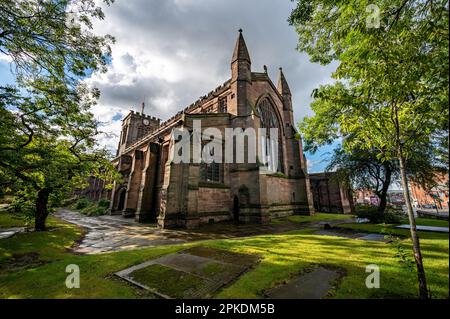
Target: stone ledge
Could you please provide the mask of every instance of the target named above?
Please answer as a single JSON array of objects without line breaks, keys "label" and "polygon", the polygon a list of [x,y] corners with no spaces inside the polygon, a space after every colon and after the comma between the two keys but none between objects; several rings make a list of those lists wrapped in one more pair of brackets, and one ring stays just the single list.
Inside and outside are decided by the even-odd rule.
[{"label": "stone ledge", "polygon": [[203,182],[199,182],[198,188],[215,188],[226,189],[230,189],[230,186],[228,186],[222,183],[217,183]]}]

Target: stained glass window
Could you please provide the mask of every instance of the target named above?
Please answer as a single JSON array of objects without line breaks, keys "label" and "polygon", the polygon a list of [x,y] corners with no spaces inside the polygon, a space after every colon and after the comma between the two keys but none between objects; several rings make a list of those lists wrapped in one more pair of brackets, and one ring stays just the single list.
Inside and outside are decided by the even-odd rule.
[{"label": "stained glass window", "polygon": [[[284,172],[283,163],[282,137],[281,126],[273,106],[267,98],[258,103],[257,110],[260,117],[260,127],[266,129],[265,136],[260,136],[260,146],[262,150],[262,154],[265,158],[261,159],[269,171],[278,172]],[[277,137],[270,129],[277,129]]]},{"label": "stained glass window", "polygon": [[211,162],[213,163],[208,163],[202,162],[200,166],[200,180],[208,182],[217,182],[222,183],[223,181],[223,164],[221,163]]}]

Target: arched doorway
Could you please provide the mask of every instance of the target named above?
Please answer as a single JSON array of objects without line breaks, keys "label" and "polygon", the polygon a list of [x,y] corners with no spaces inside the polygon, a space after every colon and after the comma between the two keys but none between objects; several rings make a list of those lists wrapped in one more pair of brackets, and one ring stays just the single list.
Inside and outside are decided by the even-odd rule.
[{"label": "arched doorway", "polygon": [[126,190],[127,189],[123,188],[119,191],[119,200],[117,209],[118,211],[122,211],[124,208],[126,192]]},{"label": "arched doorway", "polygon": [[233,220],[235,224],[238,224],[239,222],[239,211],[240,209],[239,204],[239,200],[238,196],[234,196],[233,201]]}]

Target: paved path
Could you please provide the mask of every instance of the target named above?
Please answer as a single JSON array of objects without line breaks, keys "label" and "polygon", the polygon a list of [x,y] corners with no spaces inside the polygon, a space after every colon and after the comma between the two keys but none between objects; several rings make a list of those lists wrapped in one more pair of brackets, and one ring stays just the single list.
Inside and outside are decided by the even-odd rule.
[{"label": "paved path", "polygon": [[[416,228],[417,230],[435,232],[440,232],[449,233],[449,229],[448,227],[444,227],[430,226],[416,225]],[[406,229],[410,229],[410,225],[408,224],[404,224],[402,225],[397,226],[394,228]]]},{"label": "paved path", "polygon": [[56,217],[82,227],[87,231],[85,235],[77,246],[73,247],[73,251],[78,253],[93,254],[134,249],[144,247],[149,247],[163,245],[177,244],[201,240],[216,239],[224,239],[240,237],[247,237],[268,234],[280,233],[288,231],[316,227],[321,227],[326,223],[333,225],[344,222],[350,222],[351,220],[340,220],[324,221],[309,223],[295,223],[287,221],[282,223],[257,225],[243,224],[245,225],[234,225],[230,223],[221,223],[210,225],[206,225],[198,229],[192,230],[177,230],[159,229],[153,224],[141,224],[136,222],[132,219],[126,219],[121,216],[110,216],[88,217],[77,212],[66,209],[60,209],[55,214]]},{"label": "paved path", "polygon": [[175,231],[158,229],[155,225],[146,225],[140,224],[131,219],[126,219],[120,216],[112,216],[88,217],[77,212],[64,209],[62,209],[55,213],[56,217],[84,228],[87,232],[79,244],[72,249],[78,253],[92,254],[116,251],[128,250],[137,248],[163,245],[184,243],[189,241],[205,239],[210,239],[210,236],[203,236],[182,231]]}]

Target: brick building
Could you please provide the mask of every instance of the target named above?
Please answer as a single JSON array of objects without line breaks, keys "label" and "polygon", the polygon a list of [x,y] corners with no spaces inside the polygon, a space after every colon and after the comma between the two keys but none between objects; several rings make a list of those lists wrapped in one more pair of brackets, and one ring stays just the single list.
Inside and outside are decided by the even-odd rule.
[{"label": "brick building", "polygon": [[[252,73],[250,56],[240,29],[231,61],[231,78],[163,123],[158,119],[133,110],[123,119],[121,135],[116,157],[113,162],[123,177],[124,183],[115,184],[110,196],[111,202],[110,210],[112,214],[119,213],[140,221],[150,220],[157,221],[160,227],[194,227],[207,223],[233,219],[242,222],[267,222],[272,218],[294,214],[309,214],[313,212],[312,198],[302,145],[294,126],[292,101],[289,86],[280,67],[277,86],[272,82],[266,71]],[[279,150],[278,155],[280,164],[276,171],[270,171],[270,166],[263,166],[259,163],[179,163],[173,161],[175,141],[172,137],[172,130],[176,128],[187,130],[192,136],[193,120],[201,120],[202,135],[206,128],[218,128],[222,133],[227,128],[247,128],[274,127],[278,129]],[[258,142],[257,147],[263,147]]]},{"label": "brick building", "polygon": [[410,183],[411,194],[413,201],[414,206],[418,208],[428,208],[435,207],[438,209],[449,209],[449,188],[448,183],[449,179],[448,174],[440,174],[436,176],[436,185],[430,189],[424,189],[419,185],[413,182]]}]

